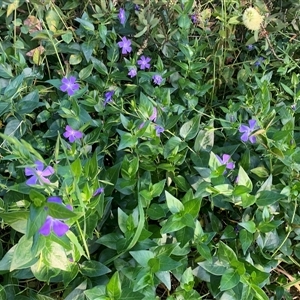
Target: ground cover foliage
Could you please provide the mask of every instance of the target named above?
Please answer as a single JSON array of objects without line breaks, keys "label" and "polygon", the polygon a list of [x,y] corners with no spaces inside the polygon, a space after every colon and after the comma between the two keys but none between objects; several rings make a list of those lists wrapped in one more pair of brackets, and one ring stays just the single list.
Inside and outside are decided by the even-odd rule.
[{"label": "ground cover foliage", "polygon": [[300,294],[298,268],[300,264],[300,211],[298,205],[300,160],[299,105],[299,1],[174,0],[170,1],[92,1],[0,0],[0,115],[1,119],[0,176],[1,193],[0,206],[1,230],[0,257],[0,299],[85,299],[89,300],[112,299],[292,299]]}]

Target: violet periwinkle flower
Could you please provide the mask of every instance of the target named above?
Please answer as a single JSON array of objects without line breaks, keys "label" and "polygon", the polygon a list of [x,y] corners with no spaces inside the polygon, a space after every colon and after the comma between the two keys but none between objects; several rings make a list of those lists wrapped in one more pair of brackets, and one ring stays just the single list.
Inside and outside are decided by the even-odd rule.
[{"label": "violet periwinkle flower", "polygon": [[64,92],[67,92],[69,96],[71,96],[79,89],[79,85],[80,84],[76,83],[76,78],[73,76],[72,76],[68,78],[64,77],[61,82],[62,82],[62,85],[60,86],[60,90]]},{"label": "violet periwinkle flower", "polygon": [[197,15],[196,14],[192,14],[191,16],[191,20],[193,24],[196,24],[198,20]]},{"label": "violet periwinkle flower", "polygon": [[155,74],[154,76],[153,74],[152,80],[153,78],[153,82],[157,85],[160,85],[163,79],[161,75],[157,74]]},{"label": "violet periwinkle flower", "polygon": [[254,47],[251,43],[250,45],[247,45],[247,49],[250,51],[254,49]]},{"label": "violet periwinkle flower", "polygon": [[257,128],[257,124],[256,120],[252,119],[248,121],[249,125],[250,126],[247,126],[243,124],[239,127],[239,132],[243,133],[242,137],[241,135],[241,139],[243,142],[247,142],[248,140],[252,143],[255,143],[256,141],[256,137],[251,135]]},{"label": "violet periwinkle flower", "polygon": [[74,130],[71,126],[67,125],[66,128],[66,130],[63,135],[65,138],[69,139],[69,142],[72,143],[76,140],[79,139],[81,139],[83,137],[83,133],[80,131]]},{"label": "violet periwinkle flower", "polygon": [[216,156],[218,160],[221,164],[226,166],[226,169],[230,169],[230,170],[234,169],[235,165],[234,162],[229,162],[229,161],[231,157],[229,154],[223,154],[222,159],[220,156],[216,155]]},{"label": "violet periwinkle flower", "polygon": [[108,103],[112,101],[112,98],[115,92],[115,91],[112,90],[107,92],[104,94],[105,101],[104,102],[104,106]]},{"label": "violet periwinkle flower", "polygon": [[128,73],[128,77],[129,75],[131,79],[132,78],[136,76],[137,74],[137,69],[135,68],[131,68]]},{"label": "violet periwinkle flower", "polygon": [[[47,236],[50,234],[51,230],[59,237],[63,236],[69,229],[69,226],[67,225],[62,221],[58,219],[52,217],[48,215],[44,223],[40,229],[39,228],[39,233],[45,236]],[[57,203],[63,205],[62,199],[60,197],[54,196],[53,197],[49,197],[46,202],[52,202]],[[69,205],[65,206],[70,210],[73,208]]]},{"label": "violet periwinkle flower", "polygon": [[126,54],[131,52],[132,51],[131,44],[131,40],[126,38],[127,37],[122,37],[120,42],[118,42],[118,47],[122,49],[122,54]]},{"label": "violet periwinkle flower", "polygon": [[118,16],[119,20],[122,25],[124,25],[126,22],[125,10],[122,8],[120,8]]},{"label": "violet periwinkle flower", "polygon": [[43,183],[50,184],[50,180],[46,178],[54,174],[54,170],[51,166],[47,166],[44,170],[44,163],[38,160],[36,161],[35,162],[35,168],[27,167],[25,169],[25,175],[27,176],[31,176],[26,182],[27,185],[40,184],[45,184]]},{"label": "violet periwinkle flower", "polygon": [[258,67],[261,66],[261,65],[264,60],[264,58],[263,57],[259,57],[254,64],[254,65]]},{"label": "violet periwinkle flower", "polygon": [[97,189],[96,190],[93,195],[93,197],[94,197],[104,192],[104,188],[101,187]]},{"label": "violet periwinkle flower", "polygon": [[140,6],[137,4],[135,4],[134,7],[135,11],[140,11]]},{"label": "violet periwinkle flower", "polygon": [[145,57],[143,54],[138,61],[137,62],[137,63],[139,66],[141,70],[149,69],[150,67],[150,63],[148,63],[152,60],[151,59],[150,57]]},{"label": "violet periwinkle flower", "polygon": [[155,107],[153,107],[153,113],[152,114],[149,118],[150,121],[156,122],[157,116],[157,108]]},{"label": "violet periwinkle flower", "polygon": [[156,134],[157,136],[161,136],[159,135],[164,132],[164,128],[162,126],[158,125],[155,126]]}]

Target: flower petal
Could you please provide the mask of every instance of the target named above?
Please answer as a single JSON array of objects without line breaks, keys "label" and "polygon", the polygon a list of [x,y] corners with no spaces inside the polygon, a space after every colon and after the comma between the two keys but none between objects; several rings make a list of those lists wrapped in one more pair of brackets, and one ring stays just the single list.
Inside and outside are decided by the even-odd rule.
[{"label": "flower petal", "polygon": [[28,185],[32,185],[36,184],[38,179],[37,178],[34,174],[33,176],[26,181],[27,186]]},{"label": "flower petal", "polygon": [[223,163],[226,164],[229,160],[231,156],[227,154],[224,154],[223,157]]},{"label": "flower petal", "polygon": [[226,164],[226,168],[231,170],[234,169],[235,166],[234,162],[230,162]]},{"label": "flower petal", "polygon": [[34,169],[29,167],[26,167],[25,170],[25,175],[28,176],[35,175],[36,173]]},{"label": "flower petal", "polygon": [[224,163],[220,156],[218,155],[216,155],[216,157],[221,164],[223,165]]},{"label": "flower petal", "polygon": [[42,162],[38,160],[36,162],[35,160],[36,169],[39,171],[43,171],[44,167],[44,166],[43,162]]},{"label": "flower petal", "polygon": [[241,132],[248,132],[246,133],[250,132],[250,128],[247,126],[242,124],[239,128],[239,132],[243,133]]},{"label": "flower petal", "polygon": [[241,136],[241,140],[245,142],[247,142],[249,138],[249,134],[250,133],[246,132]]},{"label": "flower petal", "polygon": [[49,216],[48,215],[44,223],[40,229],[39,228],[39,233],[43,235],[48,236],[50,234],[53,218]]},{"label": "flower petal", "polygon": [[52,229],[55,234],[60,237],[64,235],[69,229],[69,226],[62,222],[62,221],[55,219],[53,219],[52,222]]},{"label": "flower petal", "polygon": [[256,143],[256,136],[251,135],[249,138],[249,140],[252,144]]},{"label": "flower petal", "polygon": [[49,167],[46,167],[44,171],[42,171],[42,176],[49,176],[53,174],[54,174],[54,170],[51,166],[47,166]]},{"label": "flower petal", "polygon": [[252,119],[250,120],[249,121],[249,126],[251,131],[253,131],[255,128],[257,122],[255,121],[257,120]]},{"label": "flower petal", "polygon": [[63,203],[61,198],[57,196],[50,196],[52,197],[48,197],[47,202],[49,202],[61,204]]}]

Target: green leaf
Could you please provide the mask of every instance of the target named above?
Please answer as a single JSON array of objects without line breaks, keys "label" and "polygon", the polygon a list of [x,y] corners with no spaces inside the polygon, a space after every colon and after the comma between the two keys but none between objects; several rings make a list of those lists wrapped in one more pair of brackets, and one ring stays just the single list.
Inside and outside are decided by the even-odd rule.
[{"label": "green leaf", "polygon": [[46,197],[42,194],[36,190],[32,189],[31,189],[29,193],[29,196],[31,200],[34,204],[37,207],[41,207],[46,201]]},{"label": "green leaf", "polygon": [[161,194],[164,188],[166,180],[164,179],[160,181],[151,186],[150,187],[151,196],[154,198],[155,197],[159,197]]},{"label": "green leaf", "polygon": [[183,124],[181,128],[180,129],[179,133],[181,137],[188,141],[189,140],[193,139],[198,133],[200,125],[200,115],[196,115],[196,116],[187,122]]},{"label": "green leaf", "polygon": [[60,28],[60,18],[55,9],[50,9],[46,11],[46,15],[45,17],[48,28],[50,31],[55,32]]},{"label": "green leaf", "polygon": [[132,257],[136,260],[138,264],[145,268],[146,267],[148,266],[148,261],[153,258],[154,258],[154,253],[150,251],[146,250],[140,250],[138,251],[131,251],[129,252]]},{"label": "green leaf", "polygon": [[223,291],[229,290],[233,288],[238,284],[240,280],[240,276],[236,270],[229,268],[231,269],[226,270],[224,274],[222,276],[220,286],[220,290]]},{"label": "green leaf", "polygon": [[253,188],[253,186],[252,182],[249,177],[245,171],[242,166],[239,167],[238,178],[238,185],[246,186],[251,192]]},{"label": "green leaf", "polygon": [[178,26],[184,29],[188,29],[190,27],[191,23],[191,22],[190,18],[188,14],[181,14],[179,18],[178,19]]},{"label": "green leaf", "polygon": [[29,212],[27,211],[18,211],[14,212],[0,213],[0,218],[2,218],[4,222],[8,224],[15,230],[19,232],[24,234],[26,233],[27,221],[27,220],[29,216]]},{"label": "green leaf", "polygon": [[30,211],[29,218],[27,223],[26,234],[28,238],[32,237],[35,233],[37,233],[44,223],[46,219],[47,214],[48,214],[44,207],[36,207],[33,205],[30,206]]},{"label": "green leaf", "polygon": [[46,206],[48,209],[48,213],[53,217],[59,219],[66,219],[70,218],[77,217],[77,214],[67,208],[63,205],[58,203],[51,202],[47,202]]},{"label": "green leaf", "polygon": [[81,70],[79,73],[79,77],[82,81],[83,80],[87,78],[91,75],[93,68],[93,64],[91,64]]},{"label": "green leaf", "polygon": [[79,18],[75,18],[74,20],[78,22],[82,25],[85,30],[90,31],[94,31],[95,29],[93,24],[87,20],[86,20]]},{"label": "green leaf", "polygon": [[30,93],[23,98],[19,101],[18,101],[16,105],[16,109],[19,114],[27,114],[32,112],[36,108],[42,105],[44,105],[39,103],[39,94],[37,90],[34,90],[34,91]]},{"label": "green leaf", "polygon": [[230,265],[234,265],[238,260],[237,259],[236,253],[227,245],[221,241],[220,241],[218,245],[219,245],[219,249],[218,254],[219,260]]},{"label": "green leaf", "polygon": [[173,270],[181,266],[181,263],[177,261],[173,260],[173,259],[166,255],[162,255],[158,256],[160,264],[160,271],[168,271]]},{"label": "green leaf", "polygon": [[245,255],[248,249],[251,245],[253,241],[253,234],[244,229],[242,229],[239,233],[239,238],[242,248],[244,255]]},{"label": "green leaf", "polygon": [[147,215],[148,215],[150,219],[154,220],[158,220],[164,217],[165,217],[165,212],[161,205],[154,203],[150,205],[150,206],[147,210]]},{"label": "green leaf", "polygon": [[137,137],[132,135],[132,134],[119,130],[116,131],[120,134],[121,138],[121,140],[117,150],[119,151],[120,150],[127,148],[134,148],[137,144]]},{"label": "green leaf", "polygon": [[91,277],[96,277],[101,276],[110,272],[111,272],[111,270],[103,264],[97,261],[91,260],[85,260],[80,266],[80,271],[84,276]]},{"label": "green leaf", "polygon": [[261,206],[265,206],[270,205],[286,197],[283,195],[273,191],[265,191],[267,190],[259,192],[256,196],[256,201],[257,205]]},{"label": "green leaf", "polygon": [[71,164],[71,168],[72,174],[75,178],[80,178],[81,172],[82,174],[82,169],[81,162],[80,158],[78,158]]},{"label": "green leaf", "polygon": [[242,222],[238,223],[241,227],[245,228],[248,232],[253,233],[257,232],[256,231],[256,226],[254,222],[252,221],[248,221],[246,222]]},{"label": "green leaf", "polygon": [[214,131],[210,129],[211,130],[200,130],[195,140],[194,149],[197,152],[202,151],[206,152],[210,152],[214,144]]},{"label": "green leaf", "polygon": [[120,299],[122,291],[121,287],[121,283],[118,271],[114,273],[114,274],[109,281],[106,287],[108,296],[111,298],[109,299]]},{"label": "green leaf", "polygon": [[174,214],[184,210],[184,205],[177,199],[167,191],[165,191],[166,201],[167,201],[167,205],[171,213]]},{"label": "green leaf", "polygon": [[33,255],[31,250],[32,244],[32,239],[27,239],[24,235],[19,241],[14,251],[10,267],[10,272],[17,269],[23,269],[29,267],[34,264],[37,260],[34,255]]},{"label": "green leaf", "polygon": [[202,200],[200,198],[196,198],[191,200],[190,200],[184,203],[184,213],[186,214],[190,214],[195,218],[197,217],[199,213]]}]

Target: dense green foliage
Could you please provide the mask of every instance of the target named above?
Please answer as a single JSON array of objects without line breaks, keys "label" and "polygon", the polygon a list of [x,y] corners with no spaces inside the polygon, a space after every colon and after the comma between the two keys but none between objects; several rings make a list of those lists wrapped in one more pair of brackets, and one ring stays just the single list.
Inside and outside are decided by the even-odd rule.
[{"label": "dense green foliage", "polygon": [[[300,113],[299,54],[300,1],[178,0],[167,1],[59,0],[2,0],[0,8],[0,114],[1,120],[0,143],[0,211],[1,229],[0,252],[0,298],[9,300],[46,299],[86,300],[219,299],[248,300],[289,299],[300,294],[298,271],[300,264],[300,210],[298,206],[300,161]],[[255,25],[259,30],[251,31],[243,18],[243,12],[252,5],[263,22]]]}]

